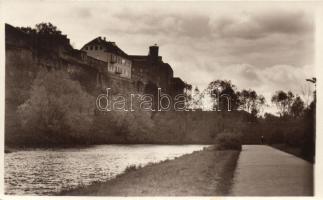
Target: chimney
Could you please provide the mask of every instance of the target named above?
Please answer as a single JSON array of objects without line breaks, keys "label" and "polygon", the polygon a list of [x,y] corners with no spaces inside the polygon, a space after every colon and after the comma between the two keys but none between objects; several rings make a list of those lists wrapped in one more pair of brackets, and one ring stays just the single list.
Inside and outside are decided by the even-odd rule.
[{"label": "chimney", "polygon": [[149,56],[155,59],[157,59],[158,55],[159,48],[156,43],[154,46],[150,46],[149,49]]},{"label": "chimney", "polygon": [[106,41],[106,37],[103,37],[103,40]]}]

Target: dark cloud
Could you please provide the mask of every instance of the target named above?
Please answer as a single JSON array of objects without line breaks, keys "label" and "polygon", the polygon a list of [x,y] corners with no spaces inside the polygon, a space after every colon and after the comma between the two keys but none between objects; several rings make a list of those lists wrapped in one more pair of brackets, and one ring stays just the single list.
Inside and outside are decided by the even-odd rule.
[{"label": "dark cloud", "polygon": [[[273,34],[291,34],[295,35],[308,33],[313,31],[313,23],[310,17],[303,12],[298,11],[274,10],[259,13],[243,12],[237,17],[236,15],[230,16],[221,16],[210,19],[213,16],[208,16],[208,14],[180,13],[182,14],[175,13],[155,12],[157,13],[147,12],[136,12],[127,9],[115,14],[112,16],[124,23],[127,22],[133,25],[128,29],[120,28],[119,31],[123,31],[132,34],[158,34],[163,33],[186,37],[201,38],[237,38],[253,40],[269,36]],[[114,27],[109,28],[118,31],[118,28]]]},{"label": "dark cloud", "polygon": [[313,23],[312,18],[307,15],[306,16],[304,12],[298,11],[287,12],[281,11],[277,12],[273,11],[274,12],[265,12],[260,15],[255,16],[255,20],[259,23],[257,24],[262,24],[263,30],[263,32],[274,33],[295,34],[301,34],[314,31],[313,30]]},{"label": "dark cloud", "polygon": [[[174,70],[174,75],[182,78],[186,81],[203,89],[210,81],[217,79],[229,79],[240,88],[252,88],[268,97],[277,89],[297,89],[298,85],[303,83],[305,78],[314,76],[313,60],[314,52],[314,25],[312,8],[304,9],[305,4],[295,6],[296,3],[263,4],[251,3],[247,6],[243,3],[238,3],[158,2],[128,2],[100,1],[93,3],[89,1],[81,1],[77,4],[71,3],[50,4],[46,1],[38,3],[6,1],[4,9],[6,18],[6,22],[21,26],[28,25],[33,25],[42,21],[51,21],[63,31],[79,48],[92,39],[98,36],[106,36],[109,40],[114,41],[128,54],[140,54],[147,55],[149,45],[156,43],[160,46],[160,54],[165,62],[170,63]],[[35,15],[33,11],[37,9],[39,13]],[[18,9],[22,12],[9,12]]]},{"label": "dark cloud", "polygon": [[88,18],[92,17],[92,15],[91,11],[87,8],[79,8],[81,9],[77,9],[76,12],[78,17],[83,18]]},{"label": "dark cloud", "polygon": [[273,34],[290,34],[295,35],[304,34],[309,32],[313,32],[313,22],[311,17],[300,11],[275,10],[272,10],[259,13],[250,13],[244,12],[240,18],[229,17],[225,17],[217,19],[212,23],[214,23],[215,31],[222,37],[239,38],[251,40],[257,39],[269,36]]},{"label": "dark cloud", "polygon": [[[203,37],[209,37],[211,34],[211,29],[208,16],[201,15],[187,14],[188,15],[169,13],[148,13],[135,13],[131,11],[125,12],[123,9],[123,11],[114,15],[114,17],[124,23],[127,22],[133,25],[126,30],[125,31],[124,27],[112,27],[106,28],[109,30],[118,31],[131,34],[156,35],[154,34],[169,34],[177,36],[186,37],[198,38]],[[134,18],[138,23],[133,24]]]},{"label": "dark cloud", "polygon": [[180,27],[180,33],[178,34],[182,35],[195,38],[198,37],[209,37],[211,34],[211,28],[209,22],[210,20],[208,16],[192,16],[188,17],[182,17],[181,16],[179,25]]}]

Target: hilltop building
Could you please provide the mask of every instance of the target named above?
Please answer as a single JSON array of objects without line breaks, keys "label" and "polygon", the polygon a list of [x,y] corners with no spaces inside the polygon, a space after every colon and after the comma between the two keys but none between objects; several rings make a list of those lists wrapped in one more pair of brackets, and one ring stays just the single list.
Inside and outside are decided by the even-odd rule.
[{"label": "hilltop building", "polygon": [[149,47],[149,51],[147,56],[139,55],[131,55],[130,57],[132,60],[133,65],[132,66],[133,80],[135,80],[140,90],[142,90],[141,86],[149,83],[153,83],[158,87],[164,89],[165,92],[171,93],[172,82],[173,78],[173,71],[169,64],[162,61],[162,57],[158,55],[159,47],[156,45]]},{"label": "hilltop building", "polygon": [[131,71],[132,61],[131,61],[129,56],[117,46],[115,42],[106,41],[105,37],[102,39],[101,37],[97,37],[83,46],[80,51],[84,51],[88,54],[87,55],[107,63],[107,71],[110,73],[114,74],[118,74],[122,77],[130,79],[131,77]]},{"label": "hilltop building", "polygon": [[70,45],[70,41],[66,35],[39,35],[32,29],[18,28],[5,24],[6,71],[6,87],[15,89],[6,90],[6,100],[13,99],[17,96],[21,96],[23,98],[16,104],[20,104],[27,99],[32,82],[38,73],[42,68],[51,69],[63,69],[67,71],[72,79],[78,80],[85,89],[94,96],[105,91],[109,86],[112,94],[147,93],[153,93],[157,92],[157,88],[161,88],[163,92],[174,96],[183,92],[185,84],[180,78],[174,78],[171,66],[167,63],[163,62],[162,58],[159,54],[159,47],[156,45],[150,46],[147,55],[129,55],[119,48],[114,42],[108,41],[104,38],[98,37],[85,44],[80,50],[75,49]]},{"label": "hilltop building", "polygon": [[[137,92],[148,92],[156,88],[162,88],[164,92],[167,92],[174,95],[179,93],[179,91],[183,91],[184,84],[181,80],[180,78],[173,78],[173,71],[171,67],[168,63],[164,63],[161,56],[159,56],[159,48],[156,44],[149,47],[148,55],[129,55],[122,50],[117,46],[115,42],[107,41],[105,37],[97,37],[84,45],[80,50],[86,52],[87,56],[97,59],[106,63],[106,67],[105,71],[109,72],[110,74],[119,75],[120,77],[129,79],[132,81]],[[183,84],[179,84],[178,82],[182,82]],[[174,88],[175,85],[178,88]]]}]

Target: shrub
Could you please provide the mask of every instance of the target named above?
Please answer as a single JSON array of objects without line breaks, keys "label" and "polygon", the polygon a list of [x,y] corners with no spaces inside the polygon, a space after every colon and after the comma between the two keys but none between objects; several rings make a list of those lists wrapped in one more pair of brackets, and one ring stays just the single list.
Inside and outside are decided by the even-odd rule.
[{"label": "shrub", "polygon": [[44,70],[39,72],[32,85],[30,93],[30,98],[26,102],[19,106],[17,111],[23,130],[33,138],[52,138],[46,141],[51,143],[52,139],[62,142],[70,142],[63,139],[63,137],[66,137],[78,139],[91,127],[94,111],[94,98],[84,91],[79,82],[72,80],[66,72],[61,70],[54,70],[50,71]]},{"label": "shrub", "polygon": [[134,171],[140,168],[140,167],[135,166],[137,165],[130,165],[128,166],[127,166],[124,172],[124,173],[128,173],[129,172]]},{"label": "shrub", "polygon": [[218,134],[215,141],[216,141],[216,145],[218,150],[241,150],[242,144],[241,146],[242,137],[241,133],[237,132],[233,132],[223,131],[222,133]]}]

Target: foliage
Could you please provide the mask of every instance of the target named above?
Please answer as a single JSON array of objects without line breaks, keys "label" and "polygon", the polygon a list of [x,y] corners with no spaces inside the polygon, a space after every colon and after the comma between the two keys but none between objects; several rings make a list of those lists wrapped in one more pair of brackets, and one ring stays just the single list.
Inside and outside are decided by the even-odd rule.
[{"label": "foliage", "polygon": [[280,91],[276,91],[276,92],[272,97],[271,101],[276,105],[279,110],[280,117],[281,116],[286,116],[290,114],[291,112],[291,107],[294,100],[295,95],[294,95],[291,91],[285,92],[281,90]]},{"label": "foliage", "polygon": [[184,95],[186,100],[185,105],[186,108],[191,108],[192,106],[192,99],[193,101],[192,97],[193,99],[192,94],[192,85],[187,83],[188,82],[184,82],[184,89],[183,93]]},{"label": "foliage", "polygon": [[21,121],[22,127],[27,134],[36,134],[46,136],[54,136],[58,137],[65,134],[77,138],[83,133],[89,130],[91,126],[94,112],[94,98],[86,93],[82,88],[79,82],[71,80],[68,74],[63,71],[50,71],[44,70],[39,72],[32,84],[30,95],[30,99],[18,107],[18,111],[17,112]]},{"label": "foliage", "polygon": [[291,106],[291,111],[290,109],[291,115],[295,118],[300,118],[303,114],[305,106],[304,102],[302,100],[298,95],[294,100]]},{"label": "foliage", "polygon": [[45,22],[37,24],[36,25],[36,31],[38,34],[49,35],[61,35],[61,31],[57,29],[57,27],[50,23],[43,23]]},{"label": "foliage", "polygon": [[60,35],[62,34],[60,30],[58,30],[58,28],[49,22],[47,23],[43,22],[38,24],[37,25],[36,23],[35,28],[27,27],[19,27],[20,30],[27,34],[31,34],[46,35]]},{"label": "foliage", "polygon": [[241,150],[242,146],[241,147],[242,141],[242,134],[237,132],[231,132],[224,130],[223,132],[218,134],[216,138],[216,141],[217,149],[222,150]]},{"label": "foliage", "polygon": [[133,164],[128,166],[127,166],[124,172],[124,173],[128,173],[132,171],[135,171],[141,168],[140,166],[137,166]]},{"label": "foliage", "polygon": [[244,89],[240,91],[238,91],[236,86],[229,81],[225,80],[216,80],[209,83],[208,87],[202,92],[204,93],[199,94],[199,100],[203,98],[208,94],[212,99],[213,106],[213,110],[219,110],[223,111],[232,110],[236,110],[241,109],[246,111],[251,114],[255,117],[257,117],[259,113],[263,111],[263,107],[266,105],[266,101],[264,95],[258,95],[256,91],[249,89],[248,90]]},{"label": "foliage", "polygon": [[239,98],[240,108],[252,114],[252,116],[257,117],[258,113],[260,113],[265,105],[266,103],[266,101],[263,95],[258,95],[256,91],[250,89],[248,90],[243,89],[241,92],[237,92],[238,100]]},{"label": "foliage", "polygon": [[213,100],[213,110],[219,110],[223,111],[234,110],[239,106],[238,97],[236,93],[237,88],[235,88],[237,87],[230,82],[232,81],[222,80],[217,80],[210,82],[208,86],[202,93],[210,95]]},{"label": "foliage", "polygon": [[94,125],[91,132],[95,133],[94,143],[147,143],[152,136],[152,132],[154,128],[154,122],[152,119],[152,112],[144,111],[140,111],[138,103],[133,102],[133,111],[119,111],[99,112],[95,117],[94,121]]},{"label": "foliage", "polygon": [[192,95],[192,99],[191,108],[194,109],[201,109],[202,107],[202,101],[203,95],[198,88],[199,87],[195,87],[195,88]]}]

